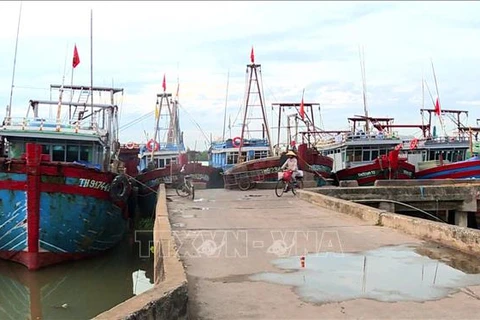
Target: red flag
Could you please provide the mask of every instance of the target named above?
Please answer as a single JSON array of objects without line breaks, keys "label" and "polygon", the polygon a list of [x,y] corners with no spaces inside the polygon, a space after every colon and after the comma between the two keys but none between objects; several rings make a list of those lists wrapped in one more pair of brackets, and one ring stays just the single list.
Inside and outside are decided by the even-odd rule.
[{"label": "red flag", "polygon": [[78,52],[76,45],[75,43],[74,50],[72,63],[72,67],[75,68],[80,62],[80,60]]},{"label": "red flag", "polygon": [[162,85],[163,90],[165,93],[166,89],[166,82],[165,73],[164,75]]},{"label": "red flag", "polygon": [[435,111],[434,111],[437,116],[440,116],[441,112],[439,101],[439,98],[437,97],[435,105]]},{"label": "red flag", "polygon": [[304,119],[305,114],[304,105],[304,90],[302,94],[302,99],[300,105],[300,109],[299,113],[303,121]]},{"label": "red flag", "polygon": [[254,49],[252,45],[252,47],[250,57],[252,65],[254,62]]}]

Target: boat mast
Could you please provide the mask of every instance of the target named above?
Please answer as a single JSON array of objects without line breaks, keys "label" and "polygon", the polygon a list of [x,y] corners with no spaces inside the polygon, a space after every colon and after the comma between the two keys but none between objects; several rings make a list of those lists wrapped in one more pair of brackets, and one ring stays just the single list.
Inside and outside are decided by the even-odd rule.
[{"label": "boat mast", "polygon": [[16,41],[15,46],[14,57],[13,70],[12,75],[11,90],[10,94],[9,103],[7,106],[6,115],[6,125],[10,124],[11,116],[11,110],[13,95],[14,81],[15,77],[16,65],[17,52],[18,46],[19,33],[21,20],[22,6],[22,2],[20,2],[20,6],[19,13],[17,28]]},{"label": "boat mast", "polygon": [[226,123],[227,105],[228,99],[229,81],[229,71],[228,69],[227,76],[226,94],[225,100],[224,115],[223,132],[222,137],[222,141],[225,141],[225,135]]},{"label": "boat mast", "polygon": [[93,96],[93,9],[91,9],[90,30],[90,83],[90,89],[91,109],[91,124],[93,128],[94,121],[94,117]]},{"label": "boat mast", "polygon": [[[367,103],[366,94],[366,82],[365,69],[364,52],[363,47],[359,46],[359,50],[360,62],[362,76],[363,94],[364,114],[367,120],[369,118],[368,115]],[[369,131],[369,120],[365,121],[365,130],[368,134]]]},{"label": "boat mast", "polygon": [[[440,105],[440,102],[438,86],[436,75],[434,67],[433,60],[431,60],[432,71],[433,73],[436,90],[437,96],[437,100]],[[441,113],[438,115],[441,126],[444,132],[444,135],[447,136],[446,130],[442,119]]]},{"label": "boat mast", "polygon": [[[251,63],[247,65],[247,72],[249,76],[248,87],[246,94],[244,118],[243,118],[241,134],[240,138],[241,138],[240,144],[238,150],[238,157],[237,163],[240,163],[244,161],[242,154],[242,149],[244,144],[245,132],[245,128],[247,124],[247,120],[256,120],[259,118],[248,118],[248,111],[249,107],[260,107],[262,114],[262,119],[263,121],[261,130],[248,130],[251,132],[255,132],[262,131],[262,136],[266,132],[267,137],[268,141],[269,151],[269,156],[273,154],[270,136],[269,128],[266,116],[266,112],[262,95],[262,91],[260,85],[259,72],[261,76],[261,65],[254,62],[254,52],[252,46],[251,56],[250,54]],[[250,104],[250,95],[253,93],[257,94],[259,99],[259,104]],[[252,82],[255,82],[255,86],[256,92],[252,92]]]}]

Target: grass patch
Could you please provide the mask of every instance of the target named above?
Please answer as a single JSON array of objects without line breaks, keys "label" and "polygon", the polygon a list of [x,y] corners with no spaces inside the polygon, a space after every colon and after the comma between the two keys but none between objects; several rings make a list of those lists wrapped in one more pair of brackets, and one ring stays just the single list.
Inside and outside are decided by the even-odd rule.
[{"label": "grass patch", "polygon": [[139,230],[153,230],[154,224],[154,219],[150,218],[142,218],[138,220],[136,224],[136,229]]}]

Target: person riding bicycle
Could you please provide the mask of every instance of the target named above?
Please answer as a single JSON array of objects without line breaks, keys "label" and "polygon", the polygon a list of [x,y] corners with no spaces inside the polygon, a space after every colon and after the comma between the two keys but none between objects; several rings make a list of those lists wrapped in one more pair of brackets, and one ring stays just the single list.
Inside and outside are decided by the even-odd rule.
[{"label": "person riding bicycle", "polygon": [[296,182],[296,177],[299,173],[298,167],[297,156],[294,152],[290,150],[285,154],[288,158],[285,162],[281,167],[282,170],[291,170],[292,172],[292,182]]}]

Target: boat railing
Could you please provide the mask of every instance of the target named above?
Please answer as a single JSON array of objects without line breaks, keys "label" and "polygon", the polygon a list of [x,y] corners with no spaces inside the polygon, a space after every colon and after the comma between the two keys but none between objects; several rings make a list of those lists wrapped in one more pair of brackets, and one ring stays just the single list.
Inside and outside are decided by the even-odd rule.
[{"label": "boat railing", "polygon": [[445,136],[441,136],[443,137],[438,137],[425,140],[426,144],[441,144],[450,143],[448,144],[455,143],[464,143],[469,142],[469,138],[467,137],[450,136],[452,137]]},{"label": "boat railing", "polygon": [[21,131],[57,132],[68,133],[89,134],[102,136],[106,134],[106,131],[98,127],[94,121],[93,125],[90,120],[81,121],[83,120],[57,122],[56,119],[29,117],[10,117],[8,125],[5,120],[2,125],[2,130],[6,131],[10,130]]},{"label": "boat railing", "polygon": [[329,137],[317,140],[315,145],[319,148],[333,147],[337,145],[341,145],[343,143],[353,141],[367,141],[390,140],[399,140],[401,139],[398,134],[398,132],[396,132],[385,134],[381,132],[371,132],[367,133],[360,131],[360,132],[344,134],[340,134],[333,137]]},{"label": "boat railing", "polygon": [[359,140],[395,140],[400,139],[399,136],[398,132],[385,133],[381,132],[367,132],[359,131],[359,132],[352,133],[354,132],[348,134],[345,138],[346,141]]}]

